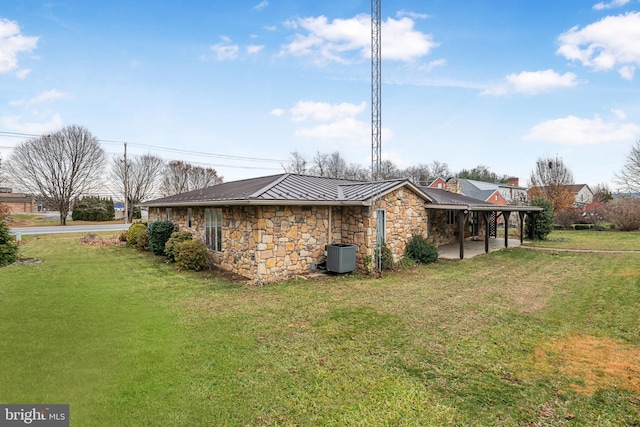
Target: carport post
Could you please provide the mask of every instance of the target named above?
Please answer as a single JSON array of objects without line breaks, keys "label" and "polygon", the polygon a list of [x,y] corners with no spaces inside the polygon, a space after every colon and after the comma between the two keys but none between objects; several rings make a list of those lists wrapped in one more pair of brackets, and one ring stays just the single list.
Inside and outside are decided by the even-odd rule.
[{"label": "carport post", "polygon": [[464,259],[464,230],[466,219],[468,212],[468,210],[459,210],[458,218],[459,220],[459,232],[460,254],[460,259]]},{"label": "carport post", "polygon": [[520,222],[520,241],[521,245],[523,243],[524,231],[524,221],[526,214],[530,213],[531,212],[519,211],[518,214],[519,214]]},{"label": "carport post", "polygon": [[485,253],[489,253],[489,228],[490,230],[489,223],[489,219],[492,212],[487,211],[483,211],[483,215],[485,223]]},{"label": "carport post", "polygon": [[508,248],[508,244],[509,222],[511,211],[503,211],[503,216],[505,224],[505,248]]}]

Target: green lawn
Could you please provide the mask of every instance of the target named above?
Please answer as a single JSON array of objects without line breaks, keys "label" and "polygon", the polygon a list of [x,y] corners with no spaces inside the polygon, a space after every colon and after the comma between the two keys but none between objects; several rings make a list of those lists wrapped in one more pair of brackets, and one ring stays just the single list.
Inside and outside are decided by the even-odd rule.
[{"label": "green lawn", "polygon": [[638,425],[640,403],[640,254],[550,253],[516,248],[464,261],[446,262],[386,274],[380,279],[341,276],[322,281],[302,280],[256,288],[210,276],[179,273],[160,259],[122,247],[81,246],[76,235],[55,235],[25,242],[20,254],[44,259],[41,264],[0,269],[0,403],[70,403],[73,426],[354,425],[475,425],[488,426],[555,425]]},{"label": "green lawn", "polygon": [[551,233],[546,241],[537,241],[529,243],[530,245],[555,248],[563,248],[587,250],[640,250],[640,232],[599,231],[593,230],[582,230],[578,231],[570,230],[556,230]]}]

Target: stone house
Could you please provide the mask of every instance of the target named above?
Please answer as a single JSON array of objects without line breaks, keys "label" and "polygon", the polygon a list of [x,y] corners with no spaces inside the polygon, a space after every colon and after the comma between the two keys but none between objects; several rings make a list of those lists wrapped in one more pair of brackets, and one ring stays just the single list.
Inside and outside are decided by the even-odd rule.
[{"label": "stone house", "polygon": [[[378,239],[390,249],[395,261],[404,256],[406,244],[414,235],[422,235],[437,244],[456,242],[466,237],[465,226],[477,218],[476,228],[470,227],[469,235],[484,236],[486,228],[479,227],[486,218],[469,212],[470,204],[479,203],[474,209],[495,211],[495,206],[470,198],[460,201],[460,195],[441,190],[419,188],[406,179],[395,179],[376,183],[291,174],[282,174],[224,183],[202,189],[146,202],[140,205],[149,209],[149,221],[169,220],[177,224],[181,230],[187,230],[206,243],[213,254],[214,262],[221,268],[257,282],[276,280],[292,276],[306,274],[325,259],[327,244],[347,244],[356,246],[356,269],[366,272],[373,268]],[[444,223],[442,227],[430,227],[430,220]],[[455,221],[446,222],[454,216]]]}]

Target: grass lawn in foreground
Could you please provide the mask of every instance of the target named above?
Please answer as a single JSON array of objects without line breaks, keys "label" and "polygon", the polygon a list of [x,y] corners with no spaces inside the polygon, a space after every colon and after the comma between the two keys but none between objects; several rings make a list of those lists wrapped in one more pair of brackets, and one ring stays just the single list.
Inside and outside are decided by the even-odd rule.
[{"label": "grass lawn in foreground", "polygon": [[42,258],[41,264],[0,269],[0,403],[70,403],[72,426],[171,425],[435,425],[638,425],[640,404],[640,254],[551,253],[512,249],[464,261],[445,262],[386,274],[380,279],[341,276],[325,281],[301,280],[263,287],[252,287],[205,275],[179,273],[161,259],[123,247],[81,246],[77,235],[57,235],[31,240],[21,247],[21,255]]}]

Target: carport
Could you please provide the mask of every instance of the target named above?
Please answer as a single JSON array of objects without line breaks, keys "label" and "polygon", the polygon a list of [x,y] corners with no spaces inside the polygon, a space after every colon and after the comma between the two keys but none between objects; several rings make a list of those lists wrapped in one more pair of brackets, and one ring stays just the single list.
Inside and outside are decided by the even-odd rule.
[{"label": "carport", "polygon": [[467,221],[471,218],[477,219],[481,217],[484,221],[484,252],[488,253],[490,249],[490,237],[495,234],[495,221],[502,214],[505,223],[504,248],[509,248],[509,218],[512,212],[518,212],[520,220],[520,244],[524,238],[524,220],[528,214],[535,223],[535,218],[542,209],[541,207],[514,205],[494,205],[481,200],[439,189],[421,187],[421,190],[427,194],[432,202],[425,205],[426,210],[443,210],[455,212],[457,217],[459,258],[463,260],[465,252],[465,228],[469,226],[474,227],[477,235],[479,223],[475,222],[471,224]]}]

